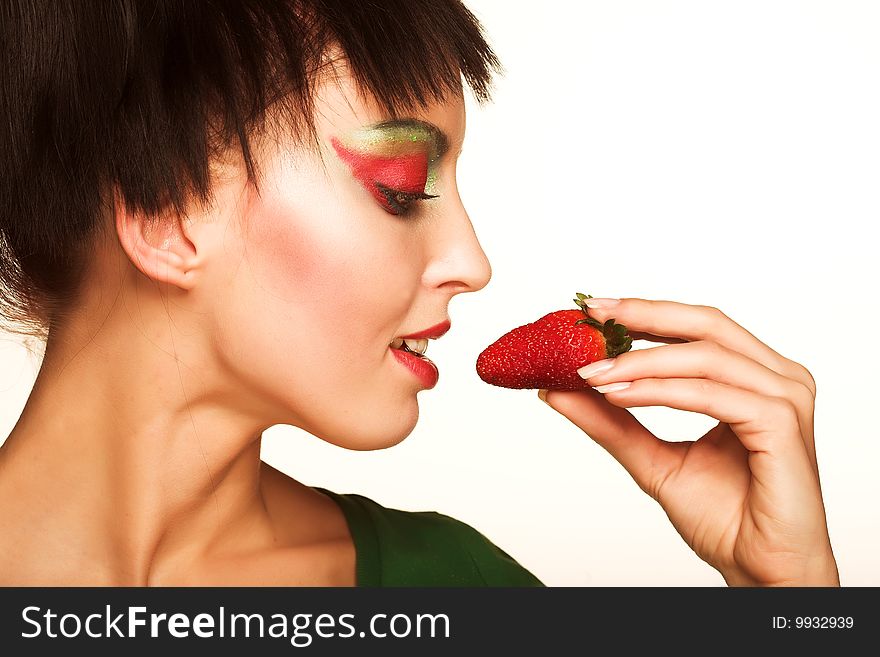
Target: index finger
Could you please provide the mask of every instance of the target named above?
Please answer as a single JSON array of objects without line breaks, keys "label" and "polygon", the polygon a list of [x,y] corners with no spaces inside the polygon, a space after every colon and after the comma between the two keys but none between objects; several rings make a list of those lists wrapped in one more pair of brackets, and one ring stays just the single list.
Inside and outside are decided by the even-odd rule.
[{"label": "index finger", "polygon": [[[707,340],[715,342],[752,359],[781,375],[799,381],[797,374],[790,369],[790,361],[764,343],[717,308],[701,305],[693,305],[663,300],[649,300],[637,298],[623,298],[613,307],[589,308],[589,315],[602,322],[611,318],[627,327],[629,335],[635,339],[635,332],[646,335],[683,338],[687,341]],[[643,339],[653,340],[649,337]]]},{"label": "index finger", "polygon": [[687,340],[669,336],[660,336],[650,333],[628,330],[627,333],[634,340],[644,340],[669,344],[680,344],[690,342]]}]

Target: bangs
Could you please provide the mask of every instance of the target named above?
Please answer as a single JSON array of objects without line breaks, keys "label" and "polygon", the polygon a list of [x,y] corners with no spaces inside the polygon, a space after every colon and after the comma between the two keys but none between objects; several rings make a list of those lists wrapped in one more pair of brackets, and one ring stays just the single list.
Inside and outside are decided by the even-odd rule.
[{"label": "bangs", "polygon": [[[146,99],[133,92],[127,99],[134,112],[147,101],[157,114],[155,125],[172,127],[175,133],[184,136],[185,147],[154,165],[174,174],[166,177],[167,198],[152,195],[138,198],[134,179],[122,186],[122,198],[147,211],[157,211],[167,199],[180,213],[192,192],[204,203],[211,202],[208,161],[236,143],[242,154],[250,183],[257,185],[257,164],[252,152],[251,135],[264,130],[270,106],[279,128],[303,146],[317,146],[314,120],[316,85],[323,74],[343,60],[360,93],[373,98],[392,119],[463,93],[463,79],[479,103],[489,101],[493,75],[501,71],[499,60],[485,39],[477,19],[459,0],[379,0],[249,0],[211,3],[195,2],[157,2],[157,14],[139,13],[137,31],[155,40],[146,53],[161,53],[161,68],[152,68],[144,60],[133,64],[150,73],[145,79]],[[146,162],[119,169],[143,178]]]},{"label": "bangs", "polygon": [[343,58],[359,92],[374,98],[392,119],[463,92],[463,79],[480,104],[488,99],[493,75],[501,69],[476,17],[458,0],[1,0],[0,7],[0,148],[0,305],[9,319],[39,323],[39,337],[75,296],[96,236],[110,228],[108,219],[116,202],[151,219],[170,208],[180,217],[194,200],[204,206],[212,204],[211,163],[233,148],[242,154],[249,182],[256,186],[259,177],[250,139],[266,131],[268,117],[297,143],[315,145],[315,85],[329,66]]},{"label": "bangs", "polygon": [[479,21],[459,2],[403,2],[382,3],[358,2],[318,2],[323,11],[319,20],[327,30],[323,43],[334,39],[341,47],[359,87],[373,95],[393,118],[402,111],[423,108],[433,101],[442,102],[450,92],[461,93],[463,77],[479,102],[489,100],[492,74],[500,71],[500,65],[493,51],[483,38]]}]

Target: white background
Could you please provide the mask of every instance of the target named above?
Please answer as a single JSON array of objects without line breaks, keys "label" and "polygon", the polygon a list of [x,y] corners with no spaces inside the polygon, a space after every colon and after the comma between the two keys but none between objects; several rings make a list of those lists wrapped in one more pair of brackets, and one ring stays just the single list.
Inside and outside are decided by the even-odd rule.
[{"label": "white background", "polygon": [[[473,366],[478,353],[505,331],[572,304],[573,293],[668,300],[716,306],[777,351],[809,368],[817,381],[816,442],[831,535],[844,585],[880,585],[880,434],[875,417],[879,363],[874,332],[879,324],[876,228],[880,206],[880,2],[838,0],[527,2],[469,0],[506,68],[490,107],[469,106],[467,136],[459,170],[460,190],[494,274],[484,291],[455,298],[450,308],[453,330],[429,349],[442,374],[436,389],[419,393],[421,420],[401,445],[379,452],[347,452],[286,425],[265,432],[263,458],[307,484],[363,494],[394,508],[441,511],[472,524],[549,585],[722,585],[720,574],[697,558],[673,529],[659,505],[642,493],[623,469],[575,425],[540,402],[534,391],[493,388],[479,381]],[[12,430],[37,371],[18,344],[0,340],[0,437]],[[716,423],[704,415],[657,407],[633,409],[634,414],[664,439],[695,439]]]}]

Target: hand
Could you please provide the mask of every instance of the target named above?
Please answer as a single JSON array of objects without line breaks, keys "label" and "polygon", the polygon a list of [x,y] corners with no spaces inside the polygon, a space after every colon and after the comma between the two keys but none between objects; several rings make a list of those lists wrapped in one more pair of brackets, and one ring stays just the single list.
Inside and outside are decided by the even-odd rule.
[{"label": "hand", "polygon": [[[611,317],[625,325],[635,340],[641,338],[670,344],[620,354],[611,369],[586,379],[591,386],[632,381],[628,388],[603,394],[595,391],[548,391],[545,401],[589,435],[623,465],[643,491],[659,502],[678,532],[699,557],[720,571],[728,585],[765,586],[776,585],[839,586],[839,577],[828,534],[815,453],[813,429],[815,382],[807,368],[780,355],[714,307],[626,298],[613,307],[589,310],[589,314],[602,323]],[[717,425],[697,441],[667,442],[655,436],[625,408],[658,405],[701,413],[720,420]]]}]

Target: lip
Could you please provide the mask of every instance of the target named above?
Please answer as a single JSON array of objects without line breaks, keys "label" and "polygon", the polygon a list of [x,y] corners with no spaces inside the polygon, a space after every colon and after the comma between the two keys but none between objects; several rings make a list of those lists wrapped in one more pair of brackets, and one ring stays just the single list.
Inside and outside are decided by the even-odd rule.
[{"label": "lip", "polygon": [[393,353],[395,358],[411,372],[421,383],[425,389],[430,389],[436,386],[439,378],[439,373],[436,364],[424,357],[418,357],[399,349],[390,349]]},{"label": "lip", "polygon": [[440,337],[450,330],[451,326],[451,322],[448,320],[447,320],[427,329],[409,335],[397,336],[404,339],[435,339]]}]

